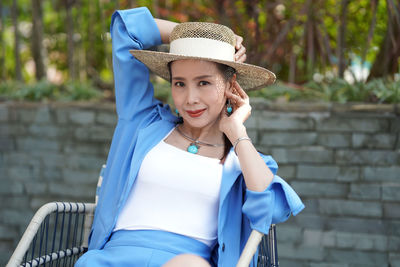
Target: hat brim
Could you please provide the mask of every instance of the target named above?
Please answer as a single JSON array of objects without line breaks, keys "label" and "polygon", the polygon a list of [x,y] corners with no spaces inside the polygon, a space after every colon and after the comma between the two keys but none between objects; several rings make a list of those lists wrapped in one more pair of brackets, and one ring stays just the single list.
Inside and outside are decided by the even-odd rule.
[{"label": "hat brim", "polygon": [[186,56],[173,54],[164,52],[145,50],[128,50],[133,56],[144,64],[154,73],[168,81],[170,80],[170,75],[168,67],[168,63],[173,61],[187,59],[196,59],[209,61],[228,65],[236,70],[237,80],[241,87],[245,90],[256,90],[274,83],[276,79],[276,77],[274,73],[264,68],[254,65],[244,63],[200,57]]}]

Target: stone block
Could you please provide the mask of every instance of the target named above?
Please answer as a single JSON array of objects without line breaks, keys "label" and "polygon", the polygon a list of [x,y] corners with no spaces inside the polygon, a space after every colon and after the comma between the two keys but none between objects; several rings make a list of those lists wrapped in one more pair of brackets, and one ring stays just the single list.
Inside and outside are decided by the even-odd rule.
[{"label": "stone block", "polygon": [[400,253],[389,253],[389,261],[390,267],[400,267]]},{"label": "stone block", "polygon": [[13,209],[3,209],[1,214],[2,216],[0,220],[0,223],[3,223],[7,225],[24,225],[24,226],[28,225],[28,224],[31,219],[33,215],[33,212],[26,210],[22,211]]},{"label": "stone block", "polygon": [[376,252],[370,251],[366,252],[360,251],[348,250],[330,249],[325,260],[335,262],[353,265],[351,264],[360,264],[360,266],[388,266],[388,261],[387,254],[384,252]]},{"label": "stone block", "polygon": [[310,263],[309,267],[349,267],[349,265],[348,264],[340,263]]},{"label": "stone block", "polygon": [[328,180],[334,180],[338,177],[340,169],[338,166],[328,165],[311,165],[299,164],[297,170],[297,178],[304,179]]},{"label": "stone block", "polygon": [[51,114],[50,110],[48,106],[42,106],[38,107],[27,107],[18,109],[17,114],[18,112],[18,117],[19,121],[27,123],[43,124],[47,124],[52,122]]},{"label": "stone block", "polygon": [[390,131],[393,133],[399,133],[400,131],[400,117],[398,116],[391,118],[390,121]]},{"label": "stone block", "polygon": [[389,236],[388,239],[389,240],[388,245],[388,249],[389,251],[400,252],[400,237],[398,236]]},{"label": "stone block", "polygon": [[272,155],[276,160],[277,162],[282,163],[333,163],[333,151],[327,150],[323,148],[319,147],[306,147],[302,148],[292,148],[284,149],[280,148],[272,149]]},{"label": "stone block", "polygon": [[23,192],[23,183],[11,179],[7,179],[4,177],[0,177],[1,178],[0,183],[0,194],[3,195],[9,195],[22,194]]},{"label": "stone block", "polygon": [[52,182],[50,181],[54,181],[61,180],[62,178],[61,168],[53,167],[45,167],[43,171],[43,175],[42,177],[46,180]]},{"label": "stone block", "polygon": [[338,232],[336,234],[336,244],[337,248],[339,248],[363,251],[363,250],[372,251],[379,251],[383,252],[387,251],[388,247],[388,237],[384,235],[380,234],[360,233]]},{"label": "stone block", "polygon": [[60,144],[58,141],[54,140],[34,138],[30,137],[25,137],[27,138],[22,138],[17,140],[17,149],[24,151],[36,151],[40,150],[53,151],[58,151],[60,148]]},{"label": "stone block", "polygon": [[36,182],[28,182],[24,184],[25,189],[28,194],[31,195],[37,195],[46,194],[47,192],[48,184],[46,183],[40,182],[34,181]]},{"label": "stone block", "polygon": [[338,181],[347,182],[354,182],[360,179],[360,167],[346,166],[342,166],[341,165],[339,174],[337,178]]},{"label": "stone block", "polygon": [[384,218],[396,219],[400,219],[400,203],[396,202],[397,203],[390,203],[385,202],[387,203],[383,203],[383,210]]},{"label": "stone block", "polygon": [[381,203],[377,202],[353,201],[349,200],[333,199],[319,199],[319,205],[320,213],[325,215],[336,216],[351,216],[372,217],[379,218],[383,215]]},{"label": "stone block", "polygon": [[2,104],[0,104],[0,122],[7,122],[8,120],[8,107],[6,105]]},{"label": "stone block", "polygon": [[302,212],[302,214],[317,214],[319,213],[318,200],[317,198],[307,198],[302,200],[304,201],[303,202],[306,207]]},{"label": "stone block", "polygon": [[53,138],[58,137],[68,136],[67,128],[51,125],[44,125],[32,124],[28,129],[28,134],[29,132],[30,136],[45,137]]},{"label": "stone block", "polygon": [[388,167],[365,167],[363,170],[363,176],[365,180],[370,181],[377,181],[398,182],[400,179],[400,166],[392,166]]},{"label": "stone block", "polygon": [[337,150],[335,156],[336,162],[340,164],[346,164],[350,165],[354,164],[365,165],[371,165],[375,166],[380,165],[390,165],[397,164],[399,158],[399,154],[393,151],[377,150]]},{"label": "stone block", "polygon": [[302,238],[302,229],[301,229],[298,227],[291,226],[287,226],[282,224],[283,225],[278,225],[280,226],[276,228],[277,234],[278,245],[280,242],[287,243],[297,243],[301,242]]},{"label": "stone block", "polygon": [[317,144],[323,146],[332,148],[349,147],[351,144],[351,135],[348,133],[319,133],[317,140]]},{"label": "stone block", "polygon": [[21,181],[21,180],[26,181],[31,180],[33,177],[33,173],[31,168],[29,167],[13,167],[8,169],[8,177],[9,179],[13,179]]},{"label": "stone block", "polygon": [[324,227],[328,229],[333,229],[336,231],[348,232],[361,233],[382,234],[387,232],[386,229],[387,227],[384,221],[380,218],[371,218],[363,217],[365,218],[345,217],[331,217],[325,221]]},{"label": "stone block", "polygon": [[13,240],[18,234],[17,232],[14,228],[0,224],[0,240]]},{"label": "stone block", "polygon": [[92,186],[94,190],[99,177],[99,173],[98,169],[102,166],[98,164],[99,168],[93,171],[76,170],[70,169],[63,169],[62,172],[63,177],[64,181],[71,183],[83,184]]},{"label": "stone block", "polygon": [[316,127],[317,131],[338,132],[368,132],[372,133],[376,132],[389,131],[389,121],[385,119],[379,118],[373,118],[365,116],[361,118],[347,117],[346,118],[338,116],[333,117],[325,118],[317,122]]},{"label": "stone block", "polygon": [[5,137],[1,137],[0,135],[0,151],[4,151],[3,152],[7,151],[11,151],[15,150],[15,143],[13,138]]},{"label": "stone block", "polygon": [[19,211],[27,209],[29,206],[30,201],[30,197],[26,194],[22,195],[21,194],[17,195],[1,194],[0,197],[0,208],[1,210],[6,209],[12,209],[19,210]]},{"label": "stone block", "polygon": [[398,183],[386,183],[382,185],[382,200],[387,201],[395,201],[399,202],[400,200],[400,182]]},{"label": "stone block", "polygon": [[388,220],[390,221],[386,221],[386,230],[388,235],[399,236],[400,236],[400,220]]},{"label": "stone block", "polygon": [[262,111],[257,118],[257,123],[259,127],[259,130],[314,130],[314,120],[306,116],[292,113],[279,113],[266,111]]},{"label": "stone block", "polygon": [[96,118],[96,122],[102,124],[113,126],[115,126],[117,123],[117,114],[116,116],[115,112],[98,112]]},{"label": "stone block", "polygon": [[264,132],[261,136],[260,144],[270,146],[297,146],[314,145],[316,142],[317,134],[312,132],[298,132],[294,133],[290,132]]},{"label": "stone block", "polygon": [[279,166],[277,174],[278,175],[283,178],[286,179],[291,179],[295,178],[296,168],[294,165],[283,164],[279,164]]},{"label": "stone block", "polygon": [[396,134],[382,134],[384,133],[378,134],[368,134],[354,133],[352,136],[352,146],[355,148],[360,148],[381,149],[394,149],[396,140]]},{"label": "stone block", "polygon": [[293,181],[291,184],[292,186],[299,195],[303,197],[343,197],[347,196],[349,188],[347,184],[330,183],[308,182],[298,181]]},{"label": "stone block", "polygon": [[288,259],[306,260],[321,261],[325,259],[326,251],[321,247],[308,247],[301,245],[296,245],[292,243],[285,243],[281,242],[283,243],[278,244],[279,257],[290,258]]},{"label": "stone block", "polygon": [[67,124],[69,121],[68,109],[58,107],[55,111],[56,120],[58,124]]},{"label": "stone block", "polygon": [[64,168],[67,168],[79,170],[99,170],[99,169],[106,160],[106,158],[102,158],[94,156],[88,155],[81,156],[78,154],[68,157],[64,157],[66,158],[64,166]]},{"label": "stone block", "polygon": [[374,200],[379,200],[381,197],[381,188],[380,184],[356,184],[354,183],[350,185],[350,189],[349,198],[355,199]]},{"label": "stone block", "polygon": [[74,110],[69,110],[68,112],[69,116],[68,117],[70,122],[77,124],[84,125],[93,124],[95,120],[95,115],[94,111],[89,110],[85,110],[78,109]]},{"label": "stone block", "polygon": [[95,196],[96,186],[83,184],[85,185],[78,184],[80,185],[69,183],[62,183],[56,182],[58,183],[51,183],[49,186],[49,193],[56,196],[59,196],[60,198],[65,197],[70,198],[68,197],[85,198],[89,197],[93,200]]}]

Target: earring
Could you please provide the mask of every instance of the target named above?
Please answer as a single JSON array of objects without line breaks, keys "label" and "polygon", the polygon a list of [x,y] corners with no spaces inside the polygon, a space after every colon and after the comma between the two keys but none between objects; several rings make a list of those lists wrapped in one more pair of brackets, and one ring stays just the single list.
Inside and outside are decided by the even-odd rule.
[{"label": "earring", "polygon": [[228,100],[226,106],[226,110],[229,116],[230,114],[231,116],[233,109],[229,99]]},{"label": "earring", "polygon": [[178,117],[180,117],[179,112],[177,108],[175,108],[175,113],[176,113]]}]

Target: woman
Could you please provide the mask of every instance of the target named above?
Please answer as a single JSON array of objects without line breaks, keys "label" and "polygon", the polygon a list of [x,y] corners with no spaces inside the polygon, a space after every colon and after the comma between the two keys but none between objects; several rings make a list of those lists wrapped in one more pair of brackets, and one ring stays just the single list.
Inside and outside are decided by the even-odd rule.
[{"label": "woman", "polygon": [[[259,154],[248,137],[244,123],[250,114],[249,98],[243,88],[252,89],[270,84],[276,77],[266,69],[242,63],[246,57],[240,40],[226,26],[203,23],[188,23],[178,24],[153,18],[146,8],[118,11],[113,15],[111,28],[118,121],[111,146],[89,242],[89,251],[77,262],[77,266],[160,266],[166,263],[170,266],[205,264],[234,267],[252,228],[267,233],[271,223],[278,223],[301,211],[304,205],[289,185],[276,175],[277,165],[271,157]],[[149,80],[149,68],[162,77],[170,80],[172,96],[179,117],[173,115],[168,106],[153,98],[153,88]],[[165,53],[142,50],[171,40],[170,53]]]}]

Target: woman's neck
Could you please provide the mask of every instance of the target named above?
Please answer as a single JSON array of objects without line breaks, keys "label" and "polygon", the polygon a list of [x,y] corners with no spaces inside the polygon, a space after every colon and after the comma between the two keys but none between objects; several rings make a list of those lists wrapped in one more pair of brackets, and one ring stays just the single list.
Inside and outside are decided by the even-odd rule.
[{"label": "woman's neck", "polygon": [[182,124],[178,126],[182,132],[194,139],[215,144],[222,144],[224,143],[224,139],[223,132],[220,131],[217,125],[213,124],[214,125],[208,125],[202,128],[192,127],[190,125],[186,124],[183,122]]}]

